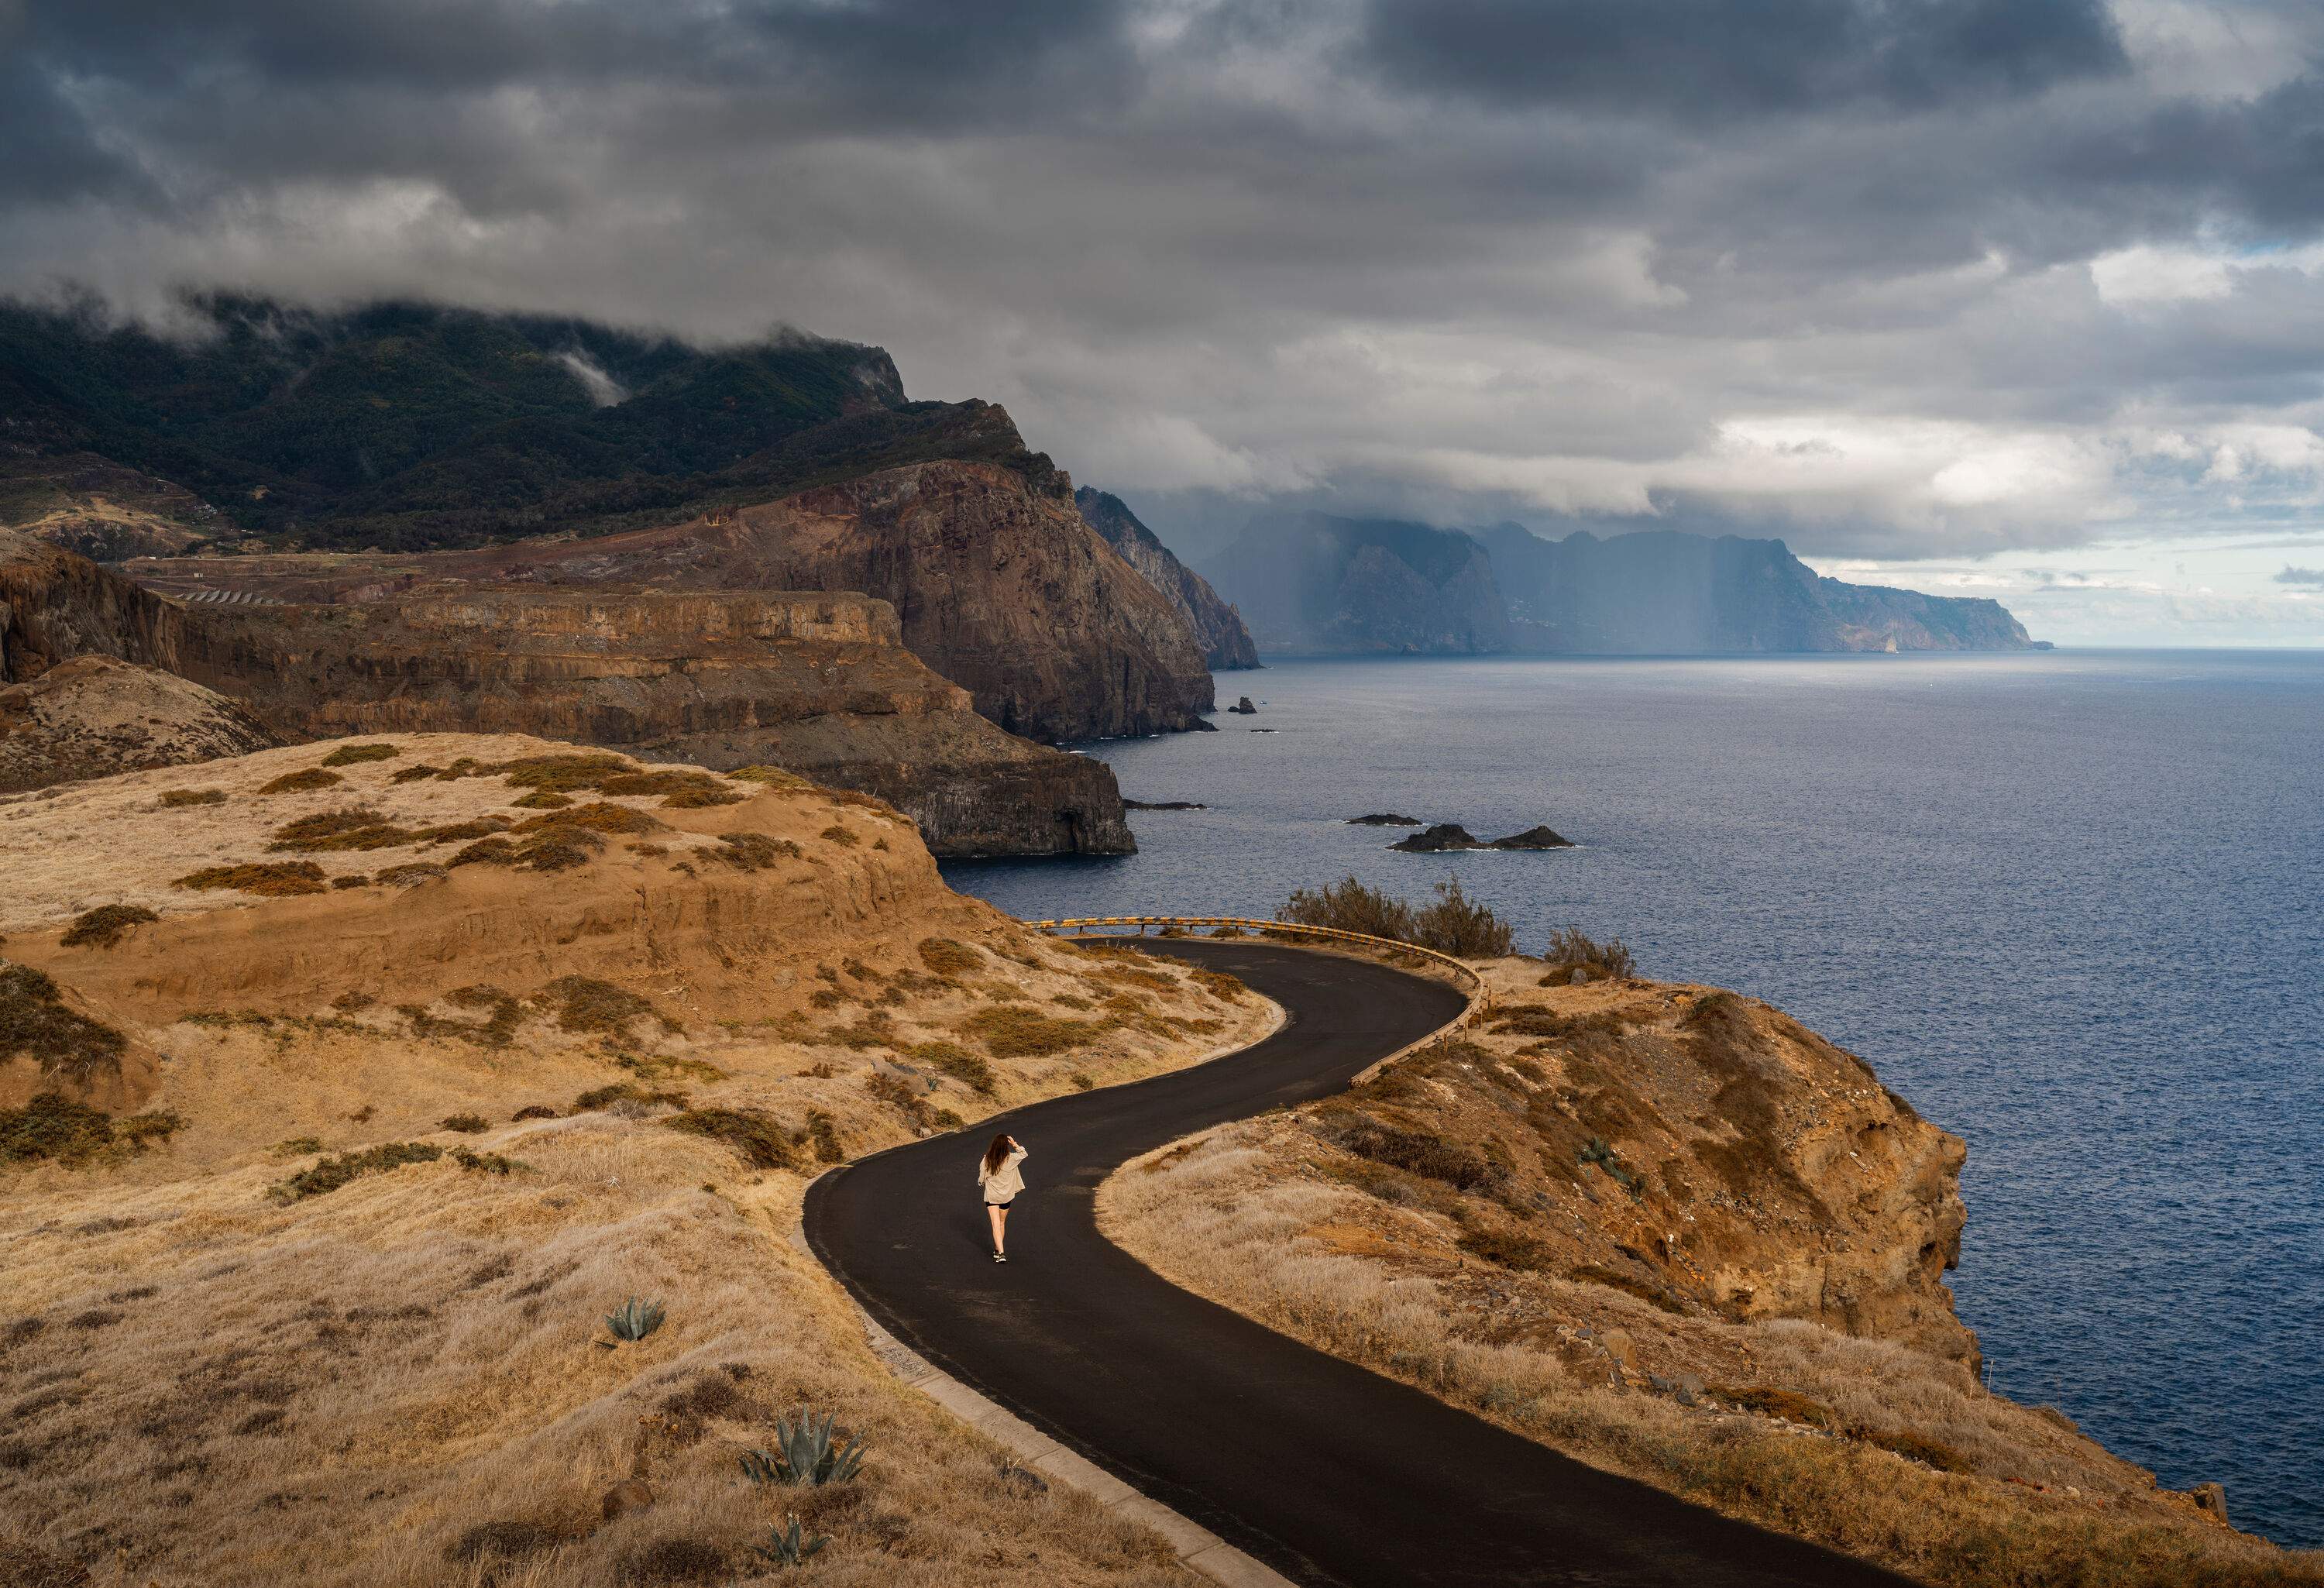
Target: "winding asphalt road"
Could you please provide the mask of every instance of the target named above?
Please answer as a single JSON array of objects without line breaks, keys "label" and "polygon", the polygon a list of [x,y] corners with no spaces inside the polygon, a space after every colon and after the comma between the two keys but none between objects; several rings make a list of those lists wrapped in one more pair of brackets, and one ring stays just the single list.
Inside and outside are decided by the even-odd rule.
[{"label": "winding asphalt road", "polygon": [[[882,1325],[927,1359],[1065,1445],[1300,1583],[1360,1588],[1474,1588],[1485,1584],[1684,1585],[1688,1588],[1896,1587],[1907,1581],[1829,1551],[1744,1524],[1577,1463],[1395,1381],[1314,1350],[1170,1285],[1100,1234],[1094,1222],[1095,1188],[1122,1161],[1191,1132],[1340,1090],[1357,1071],[1458,1015],[1462,1001],[1448,986],[1359,961],[1283,947],[1173,939],[1147,946],[1234,974],[1288,1010],[1286,1026],[1256,1046],[1196,1068],[1027,1106],[970,1131],[914,1142],[845,1166],[809,1187],[803,1217],[809,1246]],[[1010,1262],[993,1265],[973,1168],[983,1142],[998,1129],[1013,1132],[1031,1151],[1010,1225]]]}]

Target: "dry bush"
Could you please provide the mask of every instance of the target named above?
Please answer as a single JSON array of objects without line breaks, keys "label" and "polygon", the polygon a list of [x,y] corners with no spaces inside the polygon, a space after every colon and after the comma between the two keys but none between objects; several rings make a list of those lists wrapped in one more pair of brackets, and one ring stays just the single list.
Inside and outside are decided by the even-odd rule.
[{"label": "dry bush", "polygon": [[794,773],[769,765],[751,765],[727,772],[724,775],[730,780],[752,782],[776,789],[809,789],[815,787],[809,780]]},{"label": "dry bush", "polygon": [[383,742],[344,745],[332,751],[319,764],[327,768],[364,763],[392,759],[400,754],[399,747]]},{"label": "dry bush", "polygon": [[641,1018],[652,1018],[666,1033],[678,1034],[685,1029],[680,1023],[660,1011],[649,1000],[601,979],[569,974],[551,982],[543,992],[556,1002],[556,1018],[559,1028],[567,1031],[624,1035],[634,1021]]},{"label": "dry bush", "polygon": [[207,867],[175,881],[174,887],[195,890],[232,890],[266,898],[326,892],[325,872],[313,862],[253,862],[232,865]]},{"label": "dry bush", "polygon": [[1403,941],[1410,940],[1414,919],[1410,906],[1351,875],[1339,884],[1326,884],[1319,890],[1296,889],[1286,902],[1276,911],[1276,919],[1296,924],[1320,927]]},{"label": "dry bush", "polygon": [[1467,897],[1457,877],[1437,884],[1435,901],[1414,914],[1409,942],[1459,958],[1483,959],[1505,957],[1514,952],[1514,930],[1486,906]]},{"label": "dry bush", "polygon": [[746,797],[714,774],[700,771],[669,769],[622,774],[607,778],[598,786],[601,792],[614,796],[662,796],[665,808],[702,808],[740,803]]},{"label": "dry bush", "polygon": [[556,810],[568,808],[576,802],[567,795],[546,790],[535,790],[510,802],[512,808],[540,810]]},{"label": "dry bush", "polygon": [[20,1109],[0,1109],[0,1164],[19,1164],[51,1159],[73,1168],[120,1149],[131,1154],[142,1152],[151,1143],[166,1140],[184,1124],[175,1113],[155,1112],[117,1119],[53,1093],[40,1093]]},{"label": "dry bush", "polygon": [[332,1193],[364,1175],[385,1172],[409,1164],[434,1162],[444,1156],[444,1149],[430,1143],[408,1141],[379,1144],[370,1148],[322,1159],[270,1189],[270,1196],[281,1203]]},{"label": "dry bush", "polygon": [[481,1133],[490,1128],[489,1122],[480,1115],[471,1113],[463,1113],[448,1116],[438,1122],[439,1128],[459,1133]]},{"label": "dry bush", "polygon": [[820,835],[823,838],[845,847],[852,847],[860,845],[862,841],[859,836],[843,825],[835,823],[823,829]]},{"label": "dry bush", "polygon": [[718,848],[700,852],[705,857],[724,861],[742,870],[753,872],[770,869],[784,858],[800,859],[805,852],[797,842],[756,833],[738,832],[721,835]]},{"label": "dry bush", "polygon": [[382,885],[406,887],[447,875],[447,868],[442,864],[430,862],[411,862],[384,868],[378,872],[375,880]]},{"label": "dry bush", "polygon": [[1231,974],[1212,969],[1198,967],[1192,972],[1190,978],[1194,983],[1213,997],[1223,1002],[1238,1002],[1250,991],[1246,984]]},{"label": "dry bush", "polygon": [[796,1159],[789,1135],[772,1116],[759,1109],[708,1107],[687,1110],[658,1122],[669,1128],[716,1140],[729,1146],[747,1167],[765,1169],[790,1168]]},{"label": "dry bush", "polygon": [[627,807],[601,801],[559,808],[518,823],[512,830],[520,835],[560,829],[579,829],[605,835],[635,835],[667,831],[667,825],[649,813]]},{"label": "dry bush", "polygon": [[991,1095],[996,1091],[997,1079],[991,1066],[982,1057],[957,1042],[939,1039],[914,1045],[907,1050],[911,1058],[964,1084],[981,1094]]},{"label": "dry bush", "polygon": [[281,775],[263,785],[258,791],[261,795],[313,791],[339,785],[344,780],[337,773],[318,767]]},{"label": "dry bush", "polygon": [[[476,771],[503,775],[509,785],[540,791],[566,792],[600,788],[608,778],[637,772],[638,765],[627,757],[603,752],[526,757]],[[458,770],[456,766],[445,775],[451,775]]]},{"label": "dry bush", "polygon": [[1355,1110],[1343,1108],[1318,1113],[1314,1121],[1318,1135],[1357,1156],[1466,1191],[1489,1188],[1504,1177],[1494,1165],[1479,1153],[1434,1133],[1396,1128]]},{"label": "dry bush", "polygon": [[61,946],[90,946],[107,949],[116,945],[131,927],[159,920],[159,915],[144,906],[115,904],[97,907],[78,916],[59,940]]},{"label": "dry bush", "polygon": [[999,1058],[1047,1057],[1087,1045],[1102,1029],[1095,1022],[1056,1019],[1027,1008],[1009,1006],[978,1010],[963,1022],[962,1031],[982,1044],[991,1056]]},{"label": "dry bush", "polygon": [[174,789],[164,791],[160,798],[161,807],[168,808],[212,806],[226,803],[228,797],[223,789],[213,788],[196,789]]},{"label": "dry bush", "polygon": [[1584,971],[1591,980],[1624,980],[1636,976],[1634,955],[1618,937],[1601,942],[1591,937],[1578,926],[1570,925],[1554,931],[1541,957],[1553,968],[1539,983],[1545,986],[1567,984],[1572,981],[1575,969]]},{"label": "dry bush", "polygon": [[424,763],[420,763],[400,769],[390,777],[390,784],[401,784],[446,777],[445,769]]},{"label": "dry bush", "polygon": [[917,946],[918,956],[929,971],[939,976],[956,976],[980,968],[984,964],[984,955],[974,946],[949,938],[932,937],[920,941]]},{"label": "dry bush", "polygon": [[32,967],[0,961],[0,1063],[23,1054],[34,1059],[43,1076],[82,1085],[101,1074],[118,1073],[128,1043],[125,1035],[66,1006],[55,981]]}]

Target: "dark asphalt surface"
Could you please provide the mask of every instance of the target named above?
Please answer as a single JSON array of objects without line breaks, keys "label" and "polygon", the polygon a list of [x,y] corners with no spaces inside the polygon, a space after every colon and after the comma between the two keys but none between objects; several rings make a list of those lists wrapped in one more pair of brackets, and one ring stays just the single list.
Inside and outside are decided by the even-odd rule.
[{"label": "dark asphalt surface", "polygon": [[[1290,1011],[1287,1025],[1258,1046],[1191,1070],[1029,1105],[964,1131],[917,1142],[845,1166],[809,1187],[803,1218],[809,1245],[884,1326],[931,1362],[1068,1446],[1302,1583],[1379,1588],[1529,1584],[1895,1587],[1907,1581],[1837,1554],[1758,1529],[1572,1461],[1397,1382],[1314,1350],[1170,1285],[1102,1237],[1094,1224],[1095,1187],[1122,1161],[1188,1133],[1342,1089],[1355,1072],[1456,1016],[1462,1002],[1449,986],[1350,959],[1267,946],[1172,939],[1148,946],[1235,974]],[[983,1143],[999,1129],[1016,1134],[1030,1151],[1009,1226],[1010,1263],[993,1265],[973,1168]]]}]

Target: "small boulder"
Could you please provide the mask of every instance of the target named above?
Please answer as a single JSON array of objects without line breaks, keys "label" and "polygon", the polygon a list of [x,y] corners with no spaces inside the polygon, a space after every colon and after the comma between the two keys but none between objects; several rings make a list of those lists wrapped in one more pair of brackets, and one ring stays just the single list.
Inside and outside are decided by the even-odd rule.
[{"label": "small boulder", "polygon": [[1596,1337],[1599,1347],[1624,1371],[1637,1371],[1638,1354],[1634,1339],[1628,1330],[1618,1328],[1602,1330]]},{"label": "small boulder", "polygon": [[1457,824],[1441,823],[1389,845],[1392,850],[1412,853],[1429,853],[1476,849],[1482,846],[1473,835]]}]

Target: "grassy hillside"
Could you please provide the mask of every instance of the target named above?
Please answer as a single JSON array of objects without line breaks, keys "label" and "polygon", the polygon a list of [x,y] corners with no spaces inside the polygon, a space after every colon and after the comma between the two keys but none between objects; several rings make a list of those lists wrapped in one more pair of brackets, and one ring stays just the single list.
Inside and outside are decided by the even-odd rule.
[{"label": "grassy hillside", "polygon": [[893,362],[878,347],[788,335],[715,350],[573,319],[487,313],[422,303],[386,302],[329,313],[237,296],[189,299],[184,330],[164,337],[97,312],[0,302],[0,408],[11,415],[18,457],[93,455],[180,486],[217,512],[206,531],[254,533],[317,547],[410,549],[506,539],[549,529],[600,529],[752,495],[761,498],[896,464],[938,457],[977,457],[1037,467],[1002,412],[985,404],[908,403]]}]

